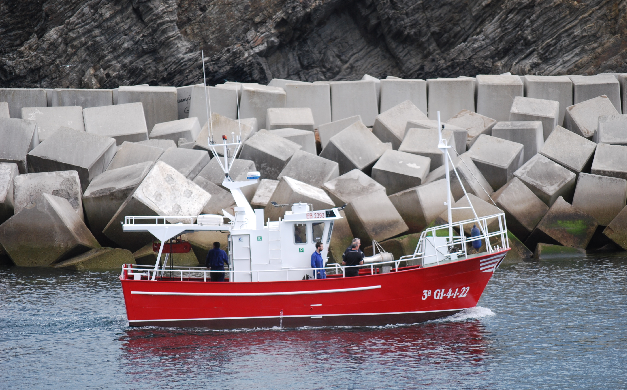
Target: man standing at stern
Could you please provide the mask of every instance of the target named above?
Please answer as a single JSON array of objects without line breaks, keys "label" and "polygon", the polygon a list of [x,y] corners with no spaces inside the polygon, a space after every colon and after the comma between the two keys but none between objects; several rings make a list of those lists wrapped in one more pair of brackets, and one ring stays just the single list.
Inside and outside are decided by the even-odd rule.
[{"label": "man standing at stern", "polygon": [[316,250],[314,252],[311,256],[311,267],[316,269],[316,279],[326,279],[326,271],[323,269],[319,269],[324,267],[324,262],[321,255],[321,251],[323,250],[323,245],[319,240],[315,245]]},{"label": "man standing at stern", "polygon": [[211,272],[211,281],[216,282],[223,282],[225,278],[224,267],[225,262],[228,266],[228,257],[225,251],[220,248],[220,242],[213,242],[213,249],[209,250],[206,259],[205,264],[208,269],[209,267],[211,271],[218,271],[216,272]]}]

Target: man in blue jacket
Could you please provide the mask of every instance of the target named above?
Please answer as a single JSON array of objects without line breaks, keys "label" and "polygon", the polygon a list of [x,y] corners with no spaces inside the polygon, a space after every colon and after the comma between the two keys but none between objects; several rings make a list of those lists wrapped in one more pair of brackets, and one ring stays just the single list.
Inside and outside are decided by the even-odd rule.
[{"label": "man in blue jacket", "polygon": [[[311,256],[311,268],[324,268],[324,262],[321,255],[321,251],[323,250],[323,245],[319,240],[315,245],[316,250]],[[326,279],[326,271],[323,269],[317,269],[316,272],[316,279]]]},{"label": "man in blue jacket", "polygon": [[[228,266],[228,257],[225,251],[220,248],[220,242],[213,242],[213,249],[209,250],[205,260],[205,264],[208,269],[209,267],[211,271],[223,271],[225,270],[224,266],[225,262]],[[218,282],[223,282],[225,277],[225,272],[211,272],[211,281]]]}]

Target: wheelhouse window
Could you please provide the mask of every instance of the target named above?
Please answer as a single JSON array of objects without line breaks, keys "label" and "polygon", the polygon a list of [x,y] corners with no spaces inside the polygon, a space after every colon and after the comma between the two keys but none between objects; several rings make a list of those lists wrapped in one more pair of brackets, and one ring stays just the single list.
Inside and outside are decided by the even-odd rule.
[{"label": "wheelhouse window", "polygon": [[330,223],[329,232],[328,230],[327,240],[326,244],[329,245],[331,238],[332,233],[334,225],[334,223],[332,220]]},{"label": "wheelhouse window", "polygon": [[294,227],[294,243],[297,244],[305,244],[307,241],[307,225],[305,224],[295,224]]},{"label": "wheelhouse window", "polygon": [[325,226],[325,222],[316,222],[312,223],[312,233],[313,231],[312,242],[314,243],[319,242],[317,241],[323,242],[323,235]]}]

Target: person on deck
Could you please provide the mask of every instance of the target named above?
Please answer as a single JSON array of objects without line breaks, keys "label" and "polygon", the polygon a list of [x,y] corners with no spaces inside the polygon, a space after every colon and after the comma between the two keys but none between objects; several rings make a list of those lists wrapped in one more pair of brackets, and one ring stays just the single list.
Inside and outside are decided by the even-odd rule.
[{"label": "person on deck", "polygon": [[[482,245],[482,243],[480,239],[476,239],[476,240],[471,241],[475,253],[479,253],[478,252]],[[475,225],[477,224],[473,224],[473,226],[471,230],[471,237],[477,237],[481,235],[480,229]]]},{"label": "person on deck", "polygon": [[323,245],[319,240],[315,245],[316,250],[314,252],[311,256],[311,267],[316,269],[316,279],[326,279],[326,271],[323,269],[319,269],[324,267],[324,262],[321,255],[321,251],[323,250]]},{"label": "person on deck", "polygon": [[219,271],[217,272],[211,272],[211,282],[223,282],[225,278],[224,267],[225,262],[228,266],[228,257],[225,251],[220,248],[220,242],[213,242],[213,249],[209,250],[205,260],[205,264],[208,269],[209,267],[211,271]]},{"label": "person on deck", "polygon": [[342,255],[342,260],[344,263],[344,261],[346,255],[351,249],[352,244],[356,243],[358,245],[358,249],[361,253],[362,252],[362,258],[364,255],[360,248],[360,239],[358,238],[353,238],[351,245],[348,246],[345,251]]},{"label": "person on deck", "polygon": [[363,265],[364,256],[363,252],[359,250],[359,242],[353,242],[349,251],[344,255],[344,260],[341,265],[347,266],[345,272],[345,276],[348,277],[358,276],[359,270],[359,265]]}]

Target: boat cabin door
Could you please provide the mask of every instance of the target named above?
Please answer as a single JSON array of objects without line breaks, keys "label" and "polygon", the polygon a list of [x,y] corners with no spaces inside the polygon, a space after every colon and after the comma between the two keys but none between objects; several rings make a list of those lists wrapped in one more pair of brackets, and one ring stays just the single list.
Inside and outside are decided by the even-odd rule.
[{"label": "boat cabin door", "polygon": [[251,282],[252,280],[250,271],[251,271],[250,235],[246,234],[240,234],[238,235],[231,235],[231,249],[233,265],[234,272],[233,281],[238,282]]}]

